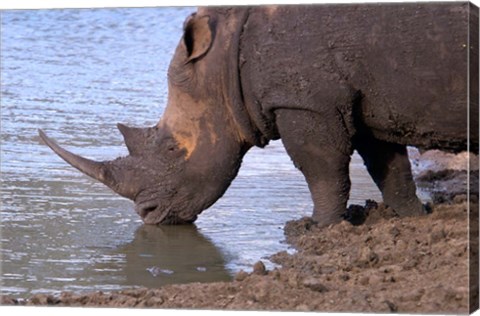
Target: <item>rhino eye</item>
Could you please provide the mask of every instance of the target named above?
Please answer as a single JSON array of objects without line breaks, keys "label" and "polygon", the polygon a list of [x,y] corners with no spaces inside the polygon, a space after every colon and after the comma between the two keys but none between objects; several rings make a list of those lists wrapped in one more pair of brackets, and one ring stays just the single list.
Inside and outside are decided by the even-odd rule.
[{"label": "rhino eye", "polygon": [[168,149],[168,150],[176,145],[176,141],[170,136],[163,136],[163,135],[161,136],[156,138],[155,141],[156,146],[160,147],[158,148]]},{"label": "rhino eye", "polygon": [[178,147],[176,141],[172,138],[165,138],[163,144],[162,144],[164,148],[166,148],[167,151],[171,152],[175,151]]},{"label": "rhino eye", "polygon": [[160,156],[164,156],[167,159],[175,158],[180,157],[182,153],[177,142],[173,137],[167,136],[165,137],[161,137],[163,138],[157,140],[157,143],[158,153],[162,154],[163,153],[164,154]]},{"label": "rhino eye", "polygon": [[164,148],[166,148],[168,152],[172,153],[175,152],[179,151],[179,145],[175,139],[173,138],[166,138],[164,144]]}]

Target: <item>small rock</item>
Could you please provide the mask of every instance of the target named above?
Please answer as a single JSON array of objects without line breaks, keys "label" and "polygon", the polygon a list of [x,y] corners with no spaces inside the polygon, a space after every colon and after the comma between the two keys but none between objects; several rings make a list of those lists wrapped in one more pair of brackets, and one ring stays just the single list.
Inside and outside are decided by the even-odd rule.
[{"label": "small rock", "polygon": [[306,304],[302,304],[298,306],[294,309],[297,311],[305,312],[310,311],[310,309]]},{"label": "small rock", "polygon": [[137,298],[141,299],[144,303],[146,302],[155,295],[153,291],[149,290],[151,291],[146,291],[144,295],[140,297]]},{"label": "small rock", "polygon": [[400,235],[400,231],[395,225],[390,231],[390,232],[394,238],[398,237]]},{"label": "small rock", "polygon": [[401,239],[397,240],[396,245],[396,249],[397,247],[398,251],[405,251],[408,247],[408,243]]},{"label": "small rock", "polygon": [[52,295],[40,294],[38,294],[34,296],[27,302],[27,305],[55,305],[60,303],[60,299],[57,298]]},{"label": "small rock", "polygon": [[20,302],[16,299],[15,299],[8,297],[4,296],[0,296],[0,305],[18,305],[19,303]]},{"label": "small rock", "polygon": [[438,227],[433,230],[430,236],[430,243],[433,244],[434,244],[446,238],[447,234],[443,228]]},{"label": "small rock", "polygon": [[341,276],[340,274],[340,279],[343,281],[348,281],[350,278],[351,277],[347,274],[342,274]]},{"label": "small rock", "polygon": [[321,268],[321,273],[324,274],[329,274],[333,273],[337,271],[337,268],[333,266],[326,266]]},{"label": "small rock", "polygon": [[380,259],[377,253],[374,252],[371,248],[367,247],[363,247],[360,251],[359,255],[355,261],[355,265],[358,267],[363,268],[375,266],[379,261]]},{"label": "small rock", "polygon": [[406,293],[402,296],[401,297],[401,301],[410,301],[419,302],[424,294],[425,294],[425,289],[422,288],[422,289],[413,290],[413,291]]},{"label": "small rock", "polygon": [[254,286],[252,290],[253,291],[252,296],[253,300],[256,302],[264,302],[269,296],[271,291],[271,287],[268,282],[269,281],[263,280],[262,280]]},{"label": "small rock", "polygon": [[352,223],[346,220],[341,222],[335,227],[340,231],[342,231],[347,233],[351,232],[353,228]]},{"label": "small rock", "polygon": [[276,268],[272,271],[272,276],[274,280],[279,280],[281,279],[281,275],[280,271]]},{"label": "small rock", "polygon": [[368,284],[375,285],[377,285],[385,281],[385,277],[383,275],[377,274],[371,274],[369,278]]},{"label": "small rock", "polygon": [[365,277],[360,278],[359,283],[364,286],[368,285],[370,280],[368,276],[363,276]]},{"label": "small rock", "polygon": [[328,290],[329,289],[320,282],[322,281],[316,278],[310,277],[305,279],[304,279],[302,283],[303,285],[304,286],[314,291],[321,292],[327,292]]},{"label": "small rock", "polygon": [[410,270],[414,268],[419,264],[419,260],[417,258],[413,258],[407,261],[403,265],[403,270]]},{"label": "small rock", "polygon": [[299,283],[298,279],[298,275],[295,273],[292,273],[288,274],[287,284],[291,287],[295,288],[298,287]]},{"label": "small rock", "polygon": [[38,294],[34,296],[29,300],[29,301],[27,305],[47,305],[47,300],[48,296],[44,294]]},{"label": "small rock", "polygon": [[57,298],[51,295],[49,295],[48,297],[47,295],[47,299],[46,301],[48,305],[56,305],[60,303],[60,299]]},{"label": "small rock", "polygon": [[149,307],[157,307],[163,304],[164,300],[160,297],[152,297],[147,300],[146,299],[145,305]]},{"label": "small rock", "polygon": [[248,273],[243,270],[240,270],[235,276],[234,278],[235,280],[240,282],[244,280],[248,277]]},{"label": "small rock", "polygon": [[117,307],[131,307],[135,306],[138,302],[138,301],[136,298],[125,295],[124,296],[120,296],[114,306]]},{"label": "small rock", "polygon": [[391,312],[397,312],[398,308],[397,308],[396,304],[395,304],[392,302],[388,300],[385,301],[385,302],[389,308]]},{"label": "small rock", "polygon": [[254,264],[253,269],[253,273],[257,275],[266,275],[267,273],[265,266],[262,261],[258,261],[258,262]]},{"label": "small rock", "polygon": [[396,278],[393,276],[391,276],[387,278],[386,279],[387,282],[395,283],[396,282]]},{"label": "small rock", "polygon": [[[148,290],[149,289],[133,289],[131,290],[124,290],[119,292],[119,294],[133,296],[131,297],[137,298],[141,298],[145,299],[146,294],[147,295],[151,295],[148,297],[150,297],[154,294],[152,293],[150,294]],[[101,291],[98,292],[99,295],[103,295],[103,292]],[[109,295],[110,300],[111,299],[111,295]]]}]

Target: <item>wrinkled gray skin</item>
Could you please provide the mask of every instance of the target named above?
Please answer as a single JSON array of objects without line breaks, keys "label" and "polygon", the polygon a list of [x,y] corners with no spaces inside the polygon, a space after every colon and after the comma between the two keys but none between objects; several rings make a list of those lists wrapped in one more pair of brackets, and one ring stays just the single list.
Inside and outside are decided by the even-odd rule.
[{"label": "wrinkled gray skin", "polygon": [[[478,131],[478,64],[478,34],[468,33],[468,27],[478,30],[478,9],[467,3],[425,3],[419,4],[281,6],[221,8],[201,8],[184,22],[184,34],[178,45],[168,72],[169,86],[168,104],[164,115],[155,127],[134,129],[118,124],[130,154],[112,161],[96,162],[82,158],[63,149],[40,131],[41,138],[59,155],[73,166],[135,202],[135,209],[146,224],[176,224],[193,222],[201,212],[221,197],[237,173],[243,156],[253,146],[263,147],[271,140],[281,138],[295,165],[302,171],[309,186],[314,204],[313,218],[322,225],[338,222],[345,211],[350,189],[349,170],[350,157],[355,148],[363,158],[369,172],[383,194],[384,201],[402,216],[423,214],[423,207],[416,195],[406,145],[457,152],[464,150],[478,151],[478,134],[467,135],[467,114],[470,110],[470,130]],[[469,109],[467,95],[473,100]],[[468,57],[473,67],[468,69]]]}]

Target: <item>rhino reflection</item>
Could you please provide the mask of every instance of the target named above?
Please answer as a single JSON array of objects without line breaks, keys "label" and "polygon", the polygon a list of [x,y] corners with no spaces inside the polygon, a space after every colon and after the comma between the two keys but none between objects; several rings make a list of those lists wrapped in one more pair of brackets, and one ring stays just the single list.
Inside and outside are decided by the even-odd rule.
[{"label": "rhino reflection", "polygon": [[125,269],[127,284],[132,285],[139,285],[149,287],[157,287],[165,284],[199,282],[227,281],[232,278],[225,268],[225,260],[220,250],[208,239],[199,232],[195,225],[165,226],[142,225],[137,230],[133,241],[118,250],[126,254],[126,265]]}]

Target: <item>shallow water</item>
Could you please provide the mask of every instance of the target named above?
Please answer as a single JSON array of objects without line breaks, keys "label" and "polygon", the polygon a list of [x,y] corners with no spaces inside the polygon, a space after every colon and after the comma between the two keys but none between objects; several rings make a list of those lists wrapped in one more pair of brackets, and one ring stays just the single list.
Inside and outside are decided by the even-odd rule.
[{"label": "shallow water", "polygon": [[[108,188],[83,175],[59,158],[39,140],[37,129],[41,128],[61,144],[79,154],[99,160],[111,159],[127,153],[115,123],[120,122],[135,126],[152,126],[159,120],[166,102],[166,69],[181,34],[184,18],[194,10],[190,8],[157,8],[153,9],[38,10],[2,11],[1,56],[1,224],[1,293],[21,297],[36,293],[49,293],[66,290],[72,291],[115,290],[133,286],[157,287],[163,284],[227,280],[239,269],[249,270],[253,262],[289,247],[283,241],[283,226],[286,221],[311,214],[312,203],[303,176],[294,168],[280,141],[273,142],[265,149],[254,148],[247,155],[238,176],[225,195],[213,206],[201,214],[195,225],[175,227],[146,227],[133,210],[133,203],[112,193]],[[380,194],[367,174],[359,157],[354,155],[351,167],[352,189],[350,203],[363,204],[365,199],[381,200]]]}]

